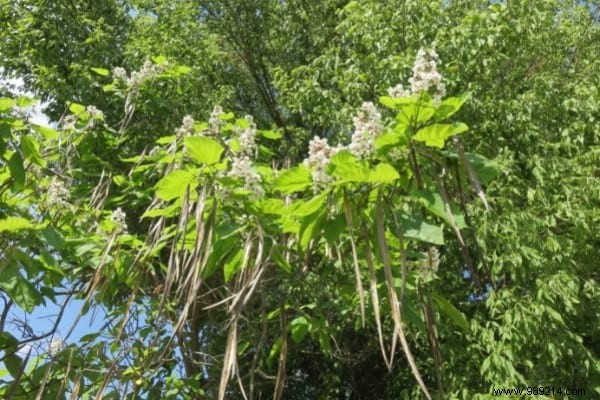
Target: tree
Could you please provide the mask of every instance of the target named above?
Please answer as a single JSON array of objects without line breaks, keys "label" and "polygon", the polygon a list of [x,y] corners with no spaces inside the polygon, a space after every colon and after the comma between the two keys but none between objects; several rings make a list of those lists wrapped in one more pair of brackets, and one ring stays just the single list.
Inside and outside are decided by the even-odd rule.
[{"label": "tree", "polygon": [[[327,1],[311,4],[299,1],[162,1],[102,2],[75,14],[62,5],[29,0],[3,4],[0,21],[9,38],[0,45],[4,75],[23,77],[27,87],[51,102],[47,113],[61,124],[53,129],[30,124],[22,111],[32,100],[10,96],[0,99],[0,292],[4,301],[0,331],[0,347],[6,371],[0,389],[6,398],[186,398],[461,398],[487,398],[494,388],[546,386],[599,393],[598,294],[595,255],[600,198],[599,161],[598,5],[558,0],[501,2]],[[53,337],[56,328],[39,337],[7,318],[11,309],[31,310],[72,298],[86,302],[82,314],[103,306],[107,328],[36,356],[16,352],[25,344]]]}]

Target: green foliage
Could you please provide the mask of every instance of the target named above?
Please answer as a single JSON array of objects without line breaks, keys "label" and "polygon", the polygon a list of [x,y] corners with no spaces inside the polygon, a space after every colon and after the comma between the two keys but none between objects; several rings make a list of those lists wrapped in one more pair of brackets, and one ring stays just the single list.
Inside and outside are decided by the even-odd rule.
[{"label": "green foliage", "polygon": [[[307,399],[488,398],[492,388],[551,385],[584,389],[590,398],[600,393],[600,301],[597,270],[598,230],[600,223],[600,80],[600,32],[597,4],[574,1],[319,1],[103,1],[72,9],[59,2],[0,0],[0,27],[6,36],[0,44],[2,75],[23,78],[25,88],[47,101],[52,128],[31,123],[26,112],[36,101],[0,88],[0,335],[0,394],[5,398],[88,398],[243,398]],[[84,299],[82,315],[105,309],[105,328],[50,351],[48,342],[56,332],[39,334],[29,322],[10,319],[14,309],[27,315],[72,298]],[[447,97],[433,86],[415,93],[408,83],[420,47],[435,47]],[[25,344],[37,345],[31,357],[22,349]],[[372,114],[357,111],[364,101]]]}]

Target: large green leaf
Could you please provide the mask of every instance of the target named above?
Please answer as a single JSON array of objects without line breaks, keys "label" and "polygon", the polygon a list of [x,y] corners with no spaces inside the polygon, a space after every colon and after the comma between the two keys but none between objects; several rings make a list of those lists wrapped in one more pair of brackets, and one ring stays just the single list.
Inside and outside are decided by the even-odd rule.
[{"label": "large green leaf", "polygon": [[194,136],[184,138],[184,143],[189,152],[190,156],[197,162],[202,164],[211,165],[220,161],[224,148],[220,143],[213,139],[203,136]]},{"label": "large green leaf", "polygon": [[231,258],[225,263],[224,268],[224,276],[225,282],[228,282],[235,273],[239,271],[242,265],[242,260],[244,253],[243,248],[239,248]]},{"label": "large green leaf", "polygon": [[400,176],[394,167],[390,165],[385,163],[381,163],[376,166],[375,169],[370,171],[369,178],[369,182],[374,183],[391,183],[400,178]]},{"label": "large green leaf", "polygon": [[16,184],[19,188],[23,187],[25,180],[25,172],[23,164],[23,160],[19,152],[17,150],[11,157],[8,162],[8,165],[11,176],[14,180]]},{"label": "large green leaf", "polygon": [[183,196],[189,186],[191,191],[198,186],[198,181],[195,173],[185,170],[178,170],[170,173],[159,181],[156,186],[156,194],[158,198],[167,201]]},{"label": "large green leaf", "polygon": [[31,283],[21,275],[16,264],[10,264],[1,271],[0,272],[0,289],[6,293],[14,302],[24,310],[30,313],[36,305],[39,305],[45,302],[42,296],[32,283]]},{"label": "large green leaf", "polygon": [[46,167],[46,162],[43,158],[39,150],[39,144],[36,139],[29,135],[25,135],[20,138],[20,148],[24,156],[29,159],[36,164],[42,167]]},{"label": "large green leaf", "polygon": [[468,92],[458,97],[451,97],[444,99],[440,105],[437,108],[435,112],[434,117],[439,120],[445,119],[455,114],[470,97],[472,93]]},{"label": "large green leaf", "polygon": [[306,250],[311,240],[317,236],[321,232],[327,211],[326,209],[322,209],[320,212],[311,214],[303,219],[301,223],[300,230],[300,245],[303,250]]},{"label": "large green leaf", "polygon": [[466,153],[465,157],[471,166],[477,177],[482,184],[487,184],[492,180],[499,174],[500,168],[497,162],[489,159],[479,154],[473,153]]},{"label": "large green leaf", "polygon": [[101,76],[108,76],[110,75],[110,71],[108,69],[102,68],[95,68],[94,67],[90,68],[92,71]]},{"label": "large green leaf", "polygon": [[46,139],[53,139],[59,136],[59,132],[52,128],[44,126],[38,125],[32,125],[32,128],[36,131]]},{"label": "large green leaf", "polygon": [[16,100],[14,99],[8,98],[2,97],[4,98],[0,98],[0,112],[3,112],[9,110],[16,104]]},{"label": "large green leaf", "polygon": [[299,165],[283,173],[275,180],[275,189],[276,189],[285,193],[289,193],[300,192],[305,190],[312,185],[311,172],[303,165]]},{"label": "large green leaf", "polygon": [[399,215],[403,230],[404,237],[438,245],[444,245],[443,231],[442,227],[428,222],[421,217],[416,215],[408,215],[400,211]]},{"label": "large green leaf", "polygon": [[291,336],[294,342],[300,343],[308,332],[310,328],[310,324],[308,320],[303,316],[299,316],[290,322],[290,326]]},{"label": "large green leaf", "polygon": [[326,193],[323,193],[313,197],[307,201],[302,200],[298,200],[295,204],[292,212],[294,216],[303,217],[314,213],[321,210],[327,196]]},{"label": "large green leaf", "polygon": [[34,225],[28,220],[24,218],[20,217],[8,217],[0,220],[0,232],[6,231],[11,232],[16,232],[22,230],[34,229]]},{"label": "large green leaf", "polygon": [[430,96],[424,93],[419,100],[418,96],[402,99],[405,104],[400,106],[400,110],[396,118],[400,124],[408,126],[423,123],[431,119],[435,112],[435,108]]},{"label": "large green leaf", "polygon": [[[419,190],[415,189],[410,192],[411,197],[415,199],[424,207],[435,215],[443,219],[449,226],[453,226],[452,222],[447,213],[441,196],[436,192],[427,189]],[[451,211],[457,226],[459,229],[463,229],[467,227],[464,217],[457,206],[451,204]]]},{"label": "large green leaf", "polygon": [[433,299],[437,305],[441,314],[446,316],[451,322],[464,331],[467,332],[469,331],[469,323],[465,315],[459,310],[455,307],[447,300],[443,297],[437,293],[433,293]]},{"label": "large green leaf", "polygon": [[363,183],[369,182],[371,172],[368,167],[358,161],[352,154],[347,151],[341,151],[333,156],[327,169],[329,173],[333,176],[340,178],[340,183],[350,182]]},{"label": "large green leaf", "polygon": [[4,362],[8,371],[13,378],[17,379],[21,374],[23,370],[24,365],[23,364],[23,360],[17,355],[13,353],[9,355],[4,358]]},{"label": "large green leaf", "polygon": [[462,133],[468,130],[468,126],[463,123],[456,123],[452,124],[433,124],[419,130],[413,138],[416,141],[425,142],[426,145],[432,147],[443,148],[445,144],[446,139],[454,135]]}]

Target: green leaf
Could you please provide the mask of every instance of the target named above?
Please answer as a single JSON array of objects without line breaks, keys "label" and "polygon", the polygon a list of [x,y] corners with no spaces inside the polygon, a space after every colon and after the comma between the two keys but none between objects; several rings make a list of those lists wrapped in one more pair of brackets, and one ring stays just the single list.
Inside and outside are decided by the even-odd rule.
[{"label": "green leaf", "polygon": [[2,97],[4,98],[0,98],[0,112],[8,111],[9,110],[14,106],[16,105],[16,100],[10,98]]},{"label": "green leaf", "polygon": [[306,250],[310,241],[318,235],[321,231],[325,217],[327,213],[327,209],[322,209],[319,213],[315,213],[308,216],[303,219],[301,223],[300,230],[300,245],[303,250]]},{"label": "green leaf", "polygon": [[16,379],[20,376],[24,368],[23,361],[19,356],[13,353],[5,357],[4,360],[6,368],[12,377]]},{"label": "green leaf", "polygon": [[28,220],[24,218],[18,217],[8,217],[0,220],[0,232],[6,231],[11,232],[15,232],[23,230],[29,230],[34,229],[34,225]]},{"label": "green leaf", "polygon": [[380,104],[384,105],[385,106],[390,109],[394,110],[397,109],[397,105],[393,98],[389,96],[381,96],[379,99]]},{"label": "green leaf", "polygon": [[311,171],[301,164],[282,173],[276,180],[274,185],[275,189],[288,194],[291,193],[303,191],[312,185]]},{"label": "green leaf", "polygon": [[400,106],[400,110],[396,118],[398,122],[404,125],[409,126],[422,123],[428,121],[435,114],[435,108],[431,99],[428,95],[423,95],[421,100],[417,99],[406,104]]},{"label": "green leaf", "polygon": [[467,92],[458,97],[451,97],[444,99],[440,105],[437,108],[435,112],[434,117],[439,120],[445,119],[451,116],[457,112],[467,100],[471,97],[471,93]]},{"label": "green leaf", "polygon": [[76,103],[70,103],[69,108],[69,109],[73,114],[78,115],[84,113],[86,109],[85,108],[83,105]]},{"label": "green leaf", "polygon": [[42,167],[46,167],[46,161],[42,157],[39,150],[39,144],[36,139],[29,135],[21,136],[20,143],[20,148],[24,156],[29,159],[36,164]]},{"label": "green leaf", "polygon": [[302,217],[310,215],[322,209],[322,207],[327,196],[325,192],[314,197],[307,201],[302,200],[298,200],[294,205],[293,212],[292,212],[294,216]]},{"label": "green leaf", "polygon": [[282,134],[278,132],[274,131],[258,131],[259,134],[264,137],[268,139],[275,140],[281,139],[282,138]]},{"label": "green leaf", "polygon": [[31,283],[21,275],[16,264],[11,264],[0,272],[0,289],[4,291],[16,304],[26,311],[29,312],[33,311],[34,307],[44,303],[44,299],[32,283]]},{"label": "green leaf", "polygon": [[179,74],[187,74],[192,71],[192,68],[188,66],[177,66],[175,69],[175,71]]},{"label": "green leaf", "polygon": [[224,148],[220,143],[213,139],[203,136],[194,136],[184,138],[184,143],[189,152],[191,157],[197,162],[202,164],[211,165],[219,162],[224,149]]},{"label": "green leaf", "polygon": [[274,246],[273,249],[272,255],[276,265],[277,266],[282,270],[287,273],[289,273],[292,271],[292,267],[290,264],[281,253],[278,247]]},{"label": "green leaf", "polygon": [[4,351],[7,353],[13,352],[18,349],[17,348],[19,344],[19,341],[11,334],[7,332],[0,332],[0,351]]},{"label": "green leaf", "polygon": [[55,138],[59,136],[59,132],[52,128],[44,126],[38,125],[33,124],[32,126],[34,130],[44,137],[46,139],[50,140]]},{"label": "green leaf", "polygon": [[446,139],[454,135],[462,133],[468,130],[468,126],[463,123],[456,123],[452,124],[433,124],[419,130],[413,138],[413,140],[424,142],[427,146],[440,148],[440,149],[444,147]]},{"label": "green leaf", "polygon": [[167,201],[184,196],[188,186],[190,187],[190,191],[196,188],[198,185],[196,174],[190,171],[184,170],[178,170],[172,172],[161,179],[156,186],[156,194],[158,198]]},{"label": "green leaf", "polygon": [[156,143],[161,145],[164,144],[172,143],[176,138],[176,135],[172,135],[168,136],[165,136],[160,138],[156,140]]},{"label": "green leaf", "polygon": [[155,64],[159,65],[163,65],[167,63],[167,59],[165,56],[161,55],[153,57],[151,59]]},{"label": "green leaf", "polygon": [[341,179],[341,183],[350,182],[365,183],[370,182],[371,174],[371,170],[363,164],[359,163],[357,159],[348,151],[340,151],[330,159],[330,163],[327,169],[328,173]]},{"label": "green leaf", "polygon": [[444,245],[443,231],[442,227],[430,223],[423,219],[422,217],[414,215],[408,215],[400,211],[399,218],[403,229],[404,237],[438,245]]},{"label": "green leaf", "polygon": [[443,297],[437,293],[433,293],[433,298],[439,309],[440,313],[444,315],[449,318],[451,322],[464,331],[468,332],[470,328],[469,323],[465,315],[459,310],[455,307],[447,300]]},{"label": "green leaf", "polygon": [[93,70],[92,71],[101,76],[108,76],[110,75],[110,71],[104,68],[95,68],[93,67],[89,69]]},{"label": "green leaf", "polygon": [[224,266],[224,276],[225,282],[229,282],[229,281],[234,274],[239,271],[242,265],[242,260],[244,253],[243,249],[241,247],[231,258]]},{"label": "green leaf", "polygon": [[16,99],[17,105],[17,106],[21,108],[25,108],[37,103],[40,99],[33,98],[26,96],[21,96]]},{"label": "green leaf", "polygon": [[295,343],[300,343],[309,331],[310,325],[309,321],[304,316],[300,316],[291,321],[290,326],[291,336]]},{"label": "green leaf", "polygon": [[381,163],[376,166],[375,169],[370,171],[369,182],[374,183],[390,183],[400,178],[399,174],[394,167],[386,163]]},{"label": "green leaf", "polygon": [[496,161],[487,158],[479,154],[473,153],[466,153],[465,157],[471,166],[477,177],[482,184],[487,184],[492,180],[498,175],[500,171],[500,167]]},{"label": "green leaf", "polygon": [[[435,215],[443,219],[449,226],[453,226],[453,225],[445,209],[444,203],[440,195],[436,192],[424,189],[420,190],[415,189],[410,192],[411,197],[415,199],[424,207]],[[463,229],[467,227],[464,217],[457,207],[451,204],[451,211],[454,217],[456,224],[459,229]]]},{"label": "green leaf", "polygon": [[25,172],[23,164],[23,160],[19,152],[15,152],[8,161],[8,165],[11,176],[19,188],[23,187],[25,180]]}]

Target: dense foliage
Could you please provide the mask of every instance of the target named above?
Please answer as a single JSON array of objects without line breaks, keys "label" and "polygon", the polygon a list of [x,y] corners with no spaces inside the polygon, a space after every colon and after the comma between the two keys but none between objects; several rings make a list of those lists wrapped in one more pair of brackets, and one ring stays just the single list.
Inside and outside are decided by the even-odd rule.
[{"label": "dense foliage", "polygon": [[[489,398],[496,388],[562,387],[556,398],[575,398],[565,390],[585,389],[584,399],[600,396],[600,297],[598,264],[600,215],[600,8],[595,2],[559,0],[355,1],[98,0],[85,5],[37,0],[0,1],[0,66],[5,78],[22,78],[24,87],[44,101],[53,127],[31,123],[29,109],[37,100],[15,94],[8,85],[0,89],[0,393],[6,399],[142,399],[265,398],[306,399]],[[104,327],[73,340],[58,328],[71,301],[82,301],[81,315],[99,314]],[[40,332],[30,318],[55,303],[60,309],[51,329]]]}]

